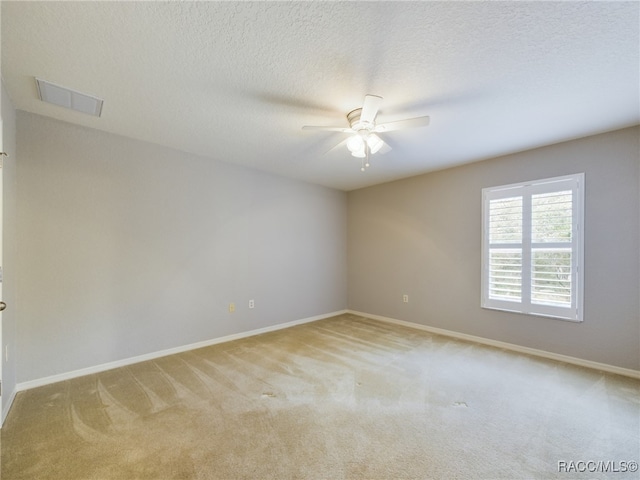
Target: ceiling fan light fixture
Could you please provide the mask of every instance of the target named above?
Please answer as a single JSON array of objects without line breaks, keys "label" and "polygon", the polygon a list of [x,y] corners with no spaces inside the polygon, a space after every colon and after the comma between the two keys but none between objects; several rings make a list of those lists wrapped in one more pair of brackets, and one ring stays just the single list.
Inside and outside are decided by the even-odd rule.
[{"label": "ceiling fan light fixture", "polygon": [[366,151],[365,146],[366,145],[362,144],[361,148],[357,150],[351,151],[352,156],[356,157],[357,158],[365,158],[366,156]]},{"label": "ceiling fan light fixture", "polygon": [[371,134],[366,139],[368,147],[369,147],[371,154],[374,154],[379,151],[384,144],[384,142],[377,135],[373,134]]},{"label": "ceiling fan light fixture", "polygon": [[347,142],[347,147],[348,149],[352,154],[361,150],[364,151],[364,143],[363,138],[359,135],[353,135]]}]

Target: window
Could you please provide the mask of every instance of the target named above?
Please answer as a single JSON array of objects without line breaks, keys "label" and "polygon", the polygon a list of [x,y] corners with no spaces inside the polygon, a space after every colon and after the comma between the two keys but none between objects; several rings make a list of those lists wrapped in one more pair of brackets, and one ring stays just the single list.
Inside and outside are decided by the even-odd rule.
[{"label": "window", "polygon": [[483,189],[483,210],[482,307],[552,317],[574,321],[582,321],[583,259],[583,229],[584,173],[536,181]]}]

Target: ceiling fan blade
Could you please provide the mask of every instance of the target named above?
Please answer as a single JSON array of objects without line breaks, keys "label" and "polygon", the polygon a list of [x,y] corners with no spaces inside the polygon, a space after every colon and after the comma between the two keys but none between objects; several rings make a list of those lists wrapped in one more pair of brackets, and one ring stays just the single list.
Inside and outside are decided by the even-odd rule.
[{"label": "ceiling fan blade", "polygon": [[346,145],[350,137],[348,137],[324,153],[326,155],[331,153],[335,151],[344,148],[346,152]]},{"label": "ceiling fan blade", "polygon": [[375,132],[382,133],[402,129],[420,127],[429,125],[430,120],[430,116],[419,117],[413,118],[392,122],[377,125],[375,128]]},{"label": "ceiling fan blade", "polygon": [[378,151],[377,153],[381,154],[385,154],[392,150],[392,147],[385,142],[383,140],[383,144],[382,146]]},{"label": "ceiling fan blade", "polygon": [[377,114],[383,98],[379,96],[371,95],[366,95],[364,99],[364,103],[362,109],[360,119],[361,122],[373,123]]},{"label": "ceiling fan blade", "polygon": [[352,129],[350,128],[341,127],[327,126],[303,126],[302,129],[305,130],[310,130],[329,131],[333,131],[345,133],[354,133]]}]

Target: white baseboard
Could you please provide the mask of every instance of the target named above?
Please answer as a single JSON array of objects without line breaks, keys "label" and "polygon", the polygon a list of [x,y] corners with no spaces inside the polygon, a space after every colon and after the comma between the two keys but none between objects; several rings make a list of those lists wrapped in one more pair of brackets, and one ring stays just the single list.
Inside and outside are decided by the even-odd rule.
[{"label": "white baseboard", "polygon": [[601,363],[504,342],[415,323],[353,310],[342,310],[321,315],[301,319],[289,322],[221,337],[129,358],[24,382],[18,383],[15,389],[10,395],[10,400],[1,413],[0,422],[1,426],[9,411],[17,392],[104,371],[187,351],[283,329],[302,324],[316,321],[347,313],[421,330],[436,334],[540,357],[625,376],[640,379],[640,371]]},{"label": "white baseboard", "polygon": [[306,318],[262,328],[239,333],[182,346],[177,347],[111,362],[81,369],[24,382],[18,383],[16,387],[16,391],[22,391],[58,382],[134,364],[196,349],[240,339],[287,328],[297,325],[308,323],[347,313],[347,309],[320,315]]},{"label": "white baseboard", "polygon": [[5,406],[0,414],[0,429],[2,427],[12,405],[17,393],[17,388],[13,388],[15,389],[9,394],[9,399]]},{"label": "white baseboard", "polygon": [[404,326],[458,339],[482,344],[539,357],[558,361],[633,378],[640,379],[640,371],[587,360],[569,356],[523,346],[448,330],[396,319],[352,310],[348,310],[347,313]]}]

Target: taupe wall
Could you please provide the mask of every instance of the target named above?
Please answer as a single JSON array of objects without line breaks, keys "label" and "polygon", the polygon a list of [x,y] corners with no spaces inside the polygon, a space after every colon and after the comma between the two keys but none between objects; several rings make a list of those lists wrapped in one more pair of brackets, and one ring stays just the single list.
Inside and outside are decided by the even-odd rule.
[{"label": "taupe wall", "polygon": [[[346,309],[346,193],[299,182],[18,111],[17,122],[19,161],[18,167],[19,309],[20,313],[18,383],[272,325]],[[228,313],[228,303],[236,302],[236,313]],[[255,299],[256,308],[248,310],[248,299]]]},{"label": "taupe wall", "polygon": [[[389,317],[632,369],[640,369],[640,317],[639,310],[640,272],[640,192],[640,130],[636,127],[586,138],[351,192],[348,196],[348,285],[350,309]],[[585,172],[586,193],[585,202],[585,314],[583,323],[579,323],[480,309],[481,242],[481,188],[567,174]],[[402,303],[402,294],[409,294],[409,303]]]}]

